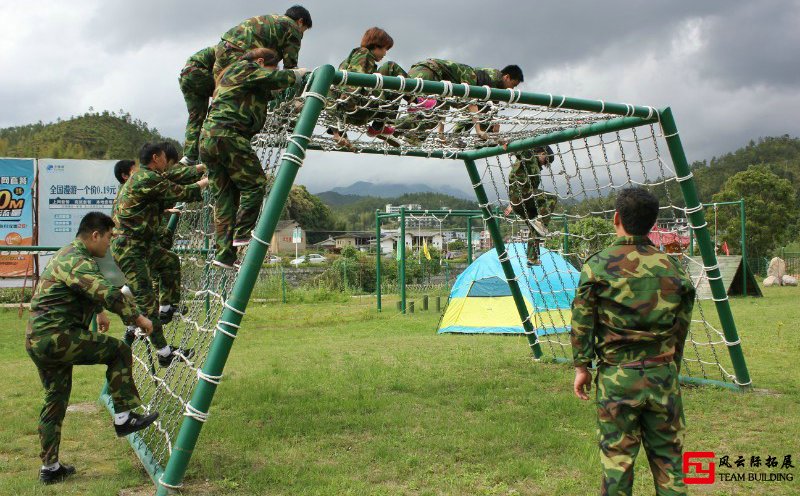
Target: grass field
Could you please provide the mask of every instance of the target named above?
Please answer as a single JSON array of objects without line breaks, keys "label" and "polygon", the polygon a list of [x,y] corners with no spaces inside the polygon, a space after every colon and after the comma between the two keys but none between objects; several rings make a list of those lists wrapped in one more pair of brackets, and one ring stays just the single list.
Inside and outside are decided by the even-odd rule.
[{"label": "grass field", "polygon": [[[372,299],[354,300],[348,303],[251,305],[189,468],[184,494],[359,495],[365,494],[578,495],[598,493],[600,475],[592,405],[575,399],[571,393],[572,369],[563,365],[532,363],[524,338],[489,336],[436,336],[437,313],[421,312],[403,317],[396,314],[391,300],[382,315],[375,314]],[[0,495],[140,495],[152,493],[152,486],[126,442],[115,437],[106,411],[95,403],[103,380],[103,367],[77,367],[62,443],[62,459],[77,466],[79,474],[60,486],[44,488],[35,483],[38,467],[36,422],[43,394],[34,368],[23,348],[25,320],[18,320],[15,309],[0,312]],[[688,451],[715,451],[718,456],[776,456],[779,464],[788,453],[800,467],[800,370],[793,365],[800,354],[800,288],[765,288],[763,299],[736,299],[732,302],[756,391],[745,395],[710,387],[684,388]],[[693,494],[739,494],[800,495],[800,481],[786,482],[724,482],[690,488]],[[652,494],[652,481],[643,452],[636,466],[635,494]],[[780,469],[734,469],[727,472],[776,472]],[[120,336],[119,325],[110,333]]]}]

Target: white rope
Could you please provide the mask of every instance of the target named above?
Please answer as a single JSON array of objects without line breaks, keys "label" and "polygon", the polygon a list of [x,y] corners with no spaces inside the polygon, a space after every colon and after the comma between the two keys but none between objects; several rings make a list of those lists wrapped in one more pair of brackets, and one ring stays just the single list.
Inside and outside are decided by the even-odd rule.
[{"label": "white rope", "polygon": [[158,483],[162,486],[168,489],[177,490],[181,489],[184,485],[182,484],[173,485],[165,483],[163,480],[164,475],[162,474],[159,478]]},{"label": "white rope", "polygon": [[675,177],[676,181],[681,182],[683,182],[692,178],[693,178],[693,173],[690,171],[688,175],[680,177]]},{"label": "white rope", "polygon": [[245,312],[233,307],[226,301],[223,306],[228,309],[242,316],[246,315],[245,314]]},{"label": "white rope", "polygon": [[302,167],[303,163],[303,157],[298,156],[294,154],[286,152],[284,152],[282,156],[282,160],[287,160],[294,163],[300,167]]},{"label": "white rope", "polygon": [[447,80],[440,81],[443,85],[443,91],[440,95],[444,97],[449,97],[453,96],[453,84],[452,82]]},{"label": "white rope", "polygon": [[324,103],[326,102],[326,98],[322,94],[315,92],[310,91],[306,91],[303,95],[303,99],[304,98],[312,97]]},{"label": "white rope", "polygon": [[483,98],[484,101],[490,100],[491,98],[491,92],[492,88],[488,85],[484,85],[482,86],[486,91],[485,95]]},{"label": "white rope", "polygon": [[202,370],[198,369],[197,374],[198,378],[205,381],[215,385],[219,385],[221,380],[223,376],[222,374],[218,375],[212,375],[204,373]]},{"label": "white rope", "polygon": [[375,90],[382,90],[383,88],[384,81],[383,80],[383,75],[377,72],[373,74],[376,78],[376,80],[375,84],[373,88]]},{"label": "white rope", "polygon": [[340,83],[338,83],[342,86],[346,86],[347,85],[348,75],[348,71],[342,71],[342,79]]},{"label": "white rope", "polygon": [[262,245],[266,247],[270,247],[270,243],[267,242],[258,237],[255,233],[255,231],[251,231],[251,238],[256,241]]},{"label": "white rope", "polygon": [[464,88],[464,98],[469,98],[470,89],[470,85],[467,83],[461,83],[461,84]]},{"label": "white rope", "polygon": [[227,336],[233,339],[237,338],[237,334],[232,333],[224,329],[218,324],[215,328],[215,331],[218,331]]},{"label": "white rope", "polygon": [[207,412],[203,412],[197,409],[187,402],[185,406],[185,410],[184,415],[192,418],[204,424],[207,420],[209,415]]}]

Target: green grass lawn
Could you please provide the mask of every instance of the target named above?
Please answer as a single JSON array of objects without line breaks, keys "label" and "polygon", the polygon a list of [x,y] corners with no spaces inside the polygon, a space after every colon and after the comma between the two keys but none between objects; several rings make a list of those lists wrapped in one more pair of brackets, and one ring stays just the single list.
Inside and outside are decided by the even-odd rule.
[{"label": "green grass lawn", "polygon": [[[525,338],[490,336],[436,336],[439,315],[432,311],[399,317],[390,299],[379,316],[374,310],[374,300],[364,298],[347,303],[251,305],[235,345],[187,474],[185,494],[255,494],[568,495],[597,494],[600,478],[593,406],[575,399],[571,391],[572,369],[565,365],[532,363]],[[756,392],[744,394],[708,387],[684,388],[688,451],[715,451],[717,455],[779,457],[789,454],[800,467],[800,371],[794,366],[800,353],[800,288],[766,288],[762,299],[734,299],[732,303]],[[103,367],[76,367],[72,397],[76,410],[68,413],[63,434],[62,460],[76,465],[80,473],[62,486],[44,488],[37,484],[38,454],[36,422],[42,399],[41,385],[23,346],[25,322],[17,319],[16,311],[0,311],[0,494],[149,495],[153,487],[126,442],[115,438],[107,412],[95,403],[103,381]],[[800,481],[764,483],[723,482],[690,488],[693,494],[800,495]],[[635,494],[652,494],[652,481],[643,452],[636,466]],[[119,325],[110,332],[120,336]]]}]

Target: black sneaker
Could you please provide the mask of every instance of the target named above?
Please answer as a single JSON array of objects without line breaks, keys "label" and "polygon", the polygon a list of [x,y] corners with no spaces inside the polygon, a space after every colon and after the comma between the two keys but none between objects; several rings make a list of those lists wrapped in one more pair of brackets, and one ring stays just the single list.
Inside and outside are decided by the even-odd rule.
[{"label": "black sneaker", "polygon": [[76,470],[73,466],[62,464],[60,464],[59,468],[54,470],[50,470],[42,468],[39,473],[39,481],[44,484],[48,485],[61,482],[72,475],[75,474]]},{"label": "black sneaker", "polygon": [[169,309],[165,311],[159,311],[159,319],[162,324],[166,324],[172,321],[173,317],[175,313],[183,314],[187,313],[187,307],[185,306],[181,307],[177,305],[169,305]]},{"label": "black sneaker", "polygon": [[191,348],[184,348],[169,346],[170,350],[170,354],[166,356],[158,355],[158,361],[160,366],[165,368],[170,366],[175,359],[183,360],[183,356],[187,359],[191,359],[194,355],[194,350]]},{"label": "black sneaker", "polygon": [[122,424],[114,424],[117,437],[123,437],[135,432],[142,430],[149,426],[158,418],[159,414],[158,412],[154,412],[148,415],[143,416],[134,412],[130,412],[128,420]]}]

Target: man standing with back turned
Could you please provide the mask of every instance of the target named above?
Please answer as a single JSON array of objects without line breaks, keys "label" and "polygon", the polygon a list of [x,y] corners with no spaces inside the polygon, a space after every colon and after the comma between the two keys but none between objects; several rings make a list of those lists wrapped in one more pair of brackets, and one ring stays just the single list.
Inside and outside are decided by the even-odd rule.
[{"label": "man standing with back turned", "polygon": [[589,257],[582,269],[579,286],[573,303],[571,339],[575,370],[574,392],[581,400],[588,400],[592,374],[586,368],[597,358],[596,396],[599,440],[603,470],[602,495],[631,495],[634,463],[641,444],[645,447],[657,495],[686,495],[681,464],[685,423],[678,377],[696,291],[678,260],[658,250],[646,236],[658,218],[659,201],[643,187],[624,189],[617,196],[614,222],[617,238],[609,247]]}]

